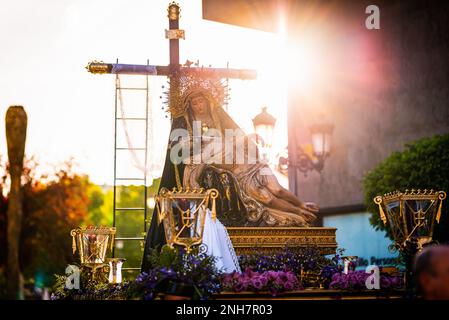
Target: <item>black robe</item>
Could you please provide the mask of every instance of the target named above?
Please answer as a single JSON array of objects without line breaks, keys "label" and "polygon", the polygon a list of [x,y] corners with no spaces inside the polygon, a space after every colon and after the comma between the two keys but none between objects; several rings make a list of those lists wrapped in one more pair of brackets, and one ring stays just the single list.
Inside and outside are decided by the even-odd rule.
[{"label": "black robe", "polygon": [[[246,210],[238,195],[234,194],[231,204],[224,202],[220,196],[217,200],[217,216],[225,226],[243,226],[249,224],[246,220]],[[158,223],[157,211],[154,209],[152,215],[151,223],[147,234],[141,268],[142,273],[151,270],[150,254],[152,249],[156,248],[160,249],[166,242],[165,233],[163,225]],[[174,165],[170,159],[170,148],[168,147],[164,167],[162,176],[158,192],[164,187],[170,190],[177,186]],[[216,108],[214,112],[211,112],[211,116],[217,119],[215,121],[217,128],[239,129],[238,125],[232,120],[222,108]],[[219,175],[212,171],[214,178],[211,184],[205,181],[198,181],[203,188],[216,188],[220,195],[225,193],[223,184],[220,180]],[[182,128],[187,130],[187,121],[185,117],[179,117],[172,120],[171,132],[176,129]],[[179,174],[181,181],[183,179],[185,164],[181,162],[178,166]],[[187,118],[190,124],[193,120],[193,116],[189,109],[187,112]],[[167,146],[173,145],[178,142],[169,142]],[[235,189],[234,183],[231,186],[231,189]]]}]

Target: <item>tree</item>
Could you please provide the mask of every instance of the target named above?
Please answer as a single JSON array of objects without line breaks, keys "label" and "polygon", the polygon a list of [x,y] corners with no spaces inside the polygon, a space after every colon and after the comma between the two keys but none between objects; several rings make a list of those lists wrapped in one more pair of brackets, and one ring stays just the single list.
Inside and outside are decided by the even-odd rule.
[{"label": "tree", "polygon": [[90,201],[88,208],[88,214],[87,219],[85,222],[86,225],[103,226],[112,226],[113,221],[112,216],[112,190],[103,191],[102,187],[96,185],[90,184],[87,188],[87,194]]},{"label": "tree", "polygon": [[[449,192],[449,134],[423,139],[406,145],[403,151],[394,152],[374,169],[367,174],[364,179],[364,188],[365,202],[368,210],[371,214],[370,223],[374,226],[376,230],[386,230],[389,237],[392,238],[388,225],[384,225],[379,218],[378,206],[374,204],[373,198],[378,195],[382,195],[389,192],[397,190],[403,191],[406,189],[431,189]],[[447,200],[443,202],[443,211],[440,223],[435,226],[434,238],[440,242],[449,242],[449,205]]]},{"label": "tree", "polygon": [[[86,219],[91,203],[87,191],[91,185],[87,176],[74,174],[71,161],[66,162],[60,167],[55,169],[51,175],[39,175],[35,172],[39,167],[34,159],[29,159],[25,161],[22,179],[23,201],[23,214],[20,253],[20,267],[27,281],[37,281],[36,285],[49,286],[53,280],[53,274],[58,273],[65,269],[66,265],[74,261],[71,245],[70,230],[79,226]],[[5,205],[0,205],[0,228],[6,215]],[[8,187],[6,176],[0,180],[0,189]],[[4,258],[0,255],[0,269],[5,263]],[[0,164],[4,166],[3,171],[7,172],[8,168],[5,164]],[[5,201],[7,206],[8,199],[6,197]],[[4,234],[2,229],[0,235]]]}]

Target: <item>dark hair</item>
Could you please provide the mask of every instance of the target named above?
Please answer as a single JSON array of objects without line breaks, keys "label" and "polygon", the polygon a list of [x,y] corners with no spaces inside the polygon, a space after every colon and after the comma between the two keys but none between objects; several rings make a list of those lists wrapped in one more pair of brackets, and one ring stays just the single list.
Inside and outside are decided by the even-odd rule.
[{"label": "dark hair", "polygon": [[421,291],[420,281],[419,281],[421,274],[426,273],[432,276],[436,275],[435,271],[433,267],[433,260],[439,253],[441,249],[449,248],[449,246],[445,245],[440,245],[436,246],[431,246],[423,249],[422,252],[416,255],[414,260],[413,271],[416,283],[419,290]]},{"label": "dark hair", "polygon": [[434,271],[432,267],[432,259],[434,255],[434,248],[436,247],[428,247],[430,248],[425,248],[421,253],[417,254],[414,260],[413,271],[416,278],[418,280],[420,275],[423,273],[434,274]]}]

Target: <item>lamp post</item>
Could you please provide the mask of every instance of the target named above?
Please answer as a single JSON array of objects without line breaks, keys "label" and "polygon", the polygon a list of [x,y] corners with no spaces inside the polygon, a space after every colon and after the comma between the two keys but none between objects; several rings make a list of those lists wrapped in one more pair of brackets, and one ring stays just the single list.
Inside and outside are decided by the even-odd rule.
[{"label": "lamp post", "polygon": [[333,131],[333,125],[328,123],[318,123],[310,126],[309,129],[311,134],[313,155],[306,153],[302,148],[298,146],[296,158],[293,159],[289,157],[288,158],[282,157],[279,160],[279,168],[286,170],[287,166],[292,166],[306,175],[306,173],[314,170],[320,173],[323,169],[325,160],[330,154],[331,146],[331,138]]}]

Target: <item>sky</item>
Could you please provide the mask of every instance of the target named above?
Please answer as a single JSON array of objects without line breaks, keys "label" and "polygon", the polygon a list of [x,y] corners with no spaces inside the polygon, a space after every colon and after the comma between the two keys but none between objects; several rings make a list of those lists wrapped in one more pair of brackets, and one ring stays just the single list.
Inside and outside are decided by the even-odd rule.
[{"label": "sky", "polygon": [[[140,64],[164,65],[168,64],[168,43],[163,32],[168,26],[166,9],[170,1],[162,0],[136,0],[132,1],[114,0],[16,0],[3,3],[0,8],[0,114],[3,120],[7,109],[10,105],[23,105],[28,115],[26,157],[37,157],[43,172],[71,158],[75,160],[77,171],[89,175],[93,182],[99,184],[113,184],[114,130],[114,75],[94,75],[87,72],[85,66],[91,60]],[[181,12],[180,28],[185,30],[187,38],[180,43],[180,61],[199,61],[203,66],[225,67],[228,62],[231,68],[252,68],[258,70],[259,78],[254,81],[231,80],[231,101],[229,105],[229,113],[246,132],[253,132],[252,119],[265,106],[277,119],[273,149],[278,152],[287,146],[286,115],[286,81],[281,73],[285,61],[284,38],[281,33],[270,33],[203,20],[201,14],[201,0],[180,0]],[[149,179],[159,177],[169,130],[169,120],[162,109],[161,92],[166,79],[162,77],[150,77],[150,115],[149,156]],[[118,157],[118,168],[124,175],[139,174],[142,156],[137,155],[133,158],[125,154]],[[122,92],[123,112],[141,112],[145,109],[144,97]],[[134,148],[144,139],[143,128],[127,125]],[[145,76],[123,77],[122,84],[145,86]],[[5,133],[3,128],[0,132],[0,155],[6,155]],[[118,137],[120,142],[126,146],[123,130],[119,127]]]}]

